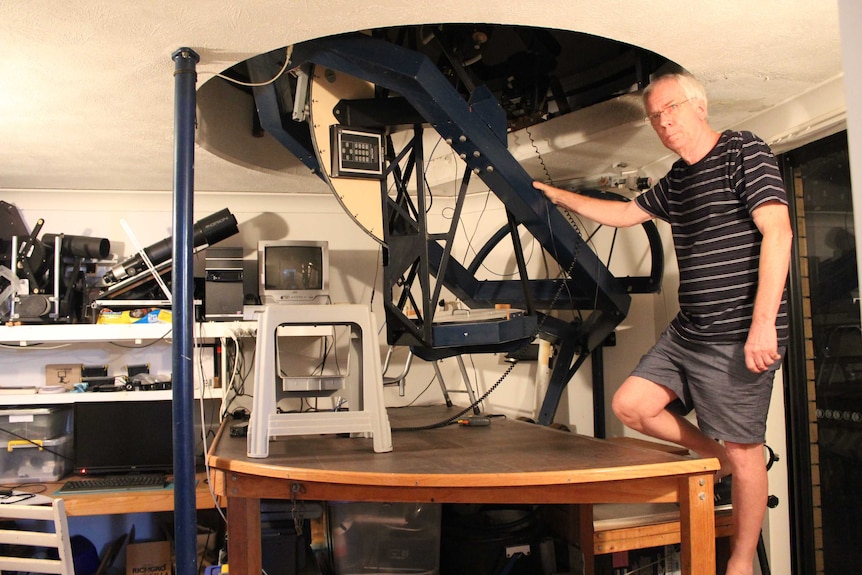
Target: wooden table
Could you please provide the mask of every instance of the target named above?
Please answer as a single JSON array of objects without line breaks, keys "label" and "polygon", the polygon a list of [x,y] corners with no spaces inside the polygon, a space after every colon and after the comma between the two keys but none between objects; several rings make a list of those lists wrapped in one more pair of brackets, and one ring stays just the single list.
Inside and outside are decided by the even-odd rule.
[{"label": "wooden table", "polygon": [[[174,510],[174,489],[136,490],[56,494],[66,480],[62,481],[40,484],[29,484],[21,487],[20,491],[27,491],[51,497],[62,497],[65,502],[67,516],[87,516],[117,514],[160,512]],[[215,509],[216,505],[210,490],[206,473],[198,473],[197,477],[196,494],[196,509]],[[77,479],[71,476],[66,479]]]},{"label": "wooden table", "polygon": [[[338,437],[334,435],[294,436],[272,441],[268,459],[247,458],[245,438],[231,438],[223,425],[208,454],[214,490],[227,499],[229,544],[228,554],[232,572],[261,573],[260,499],[287,499],[451,503],[578,504],[654,502],[679,502],[683,574],[702,575],[715,572],[715,531],[712,476],[719,467],[717,459],[692,459],[664,452],[596,439],[505,418],[494,418],[490,427],[466,427],[454,425],[428,430],[407,430],[449,418],[461,410],[438,406],[389,409],[394,448],[390,453],[374,453],[371,439]],[[592,530],[592,512],[583,514]]]}]

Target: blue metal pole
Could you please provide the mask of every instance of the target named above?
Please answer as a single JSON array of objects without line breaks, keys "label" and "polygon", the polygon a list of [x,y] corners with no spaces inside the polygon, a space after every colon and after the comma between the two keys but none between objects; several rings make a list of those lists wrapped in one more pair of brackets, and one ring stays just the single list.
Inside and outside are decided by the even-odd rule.
[{"label": "blue metal pole", "polygon": [[174,500],[174,520],[177,575],[196,575],[196,519],[194,441],[194,395],[193,344],[194,313],[193,300],[193,248],[194,141],[196,65],[199,60],[199,55],[189,48],[180,48],[171,56],[175,63],[175,103],[173,207],[172,330],[172,361]]}]

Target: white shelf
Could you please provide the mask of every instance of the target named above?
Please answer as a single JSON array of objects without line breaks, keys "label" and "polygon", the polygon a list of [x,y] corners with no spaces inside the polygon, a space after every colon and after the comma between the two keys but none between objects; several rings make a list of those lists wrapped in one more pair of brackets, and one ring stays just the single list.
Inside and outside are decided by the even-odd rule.
[{"label": "white shelf", "polygon": [[172,390],[159,390],[157,391],[119,391],[113,392],[49,393],[13,394],[0,394],[0,405],[27,405],[70,404],[78,402],[130,401],[144,401],[167,400],[172,399]]},{"label": "white shelf", "polygon": [[[0,408],[11,406],[56,405],[72,404],[80,402],[135,401],[152,401],[173,400],[173,390],[157,390],[155,391],[125,391],[103,392],[85,392],[10,394],[0,394]],[[221,389],[207,389],[203,398],[220,400]],[[200,398],[200,390],[196,388],[194,395],[195,400]]]},{"label": "white shelf", "polygon": [[60,325],[31,325],[9,326],[0,327],[0,342],[8,344],[16,344],[22,347],[38,343],[77,342],[102,342],[123,341],[142,342],[146,340],[156,340],[169,337],[171,332],[171,324],[128,324],[108,325],[86,324],[62,324]]},{"label": "white shelf", "polygon": [[[167,354],[170,350],[172,327],[171,323],[149,324],[51,324],[0,326],[0,343],[9,353],[3,355],[11,357],[16,349],[39,349],[39,344],[50,344],[119,343],[133,349],[135,345],[146,346],[158,341]],[[174,397],[171,390],[151,391],[74,392],[56,393],[0,393],[0,406],[27,406],[57,404],[72,404],[78,402],[149,401],[170,400]],[[195,338],[206,340],[230,337],[254,337],[257,329],[257,321],[235,322],[210,322],[195,324]],[[207,389],[204,393],[205,397],[221,398],[222,389]],[[194,394],[197,399],[201,394],[200,386],[196,382]]]},{"label": "white shelf", "polygon": [[[127,342],[142,343],[160,339],[171,340],[172,324],[154,323],[152,324],[51,324],[8,326],[0,326],[0,343],[25,347],[36,343],[113,342]],[[215,338],[237,336],[252,336],[257,328],[257,321],[235,322],[210,322],[197,324],[197,336],[204,338]]]}]

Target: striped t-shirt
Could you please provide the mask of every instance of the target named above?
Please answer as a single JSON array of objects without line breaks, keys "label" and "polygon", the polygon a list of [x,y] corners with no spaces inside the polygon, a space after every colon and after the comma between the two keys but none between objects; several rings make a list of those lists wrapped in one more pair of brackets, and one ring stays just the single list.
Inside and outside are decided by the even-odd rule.
[{"label": "striped t-shirt", "polygon": [[[725,131],[708,155],[692,166],[679,159],[664,178],[636,199],[639,206],[652,216],[670,222],[680,274],[679,298],[680,310],[671,325],[682,337],[695,341],[720,343],[745,342],[750,326],[757,287],[759,256],[762,237],[751,216],[753,210],[765,202],[776,201],[787,204],[786,191],[774,156],[765,142],[750,132]],[[787,300],[785,287],[776,323],[779,342],[785,342],[788,335]]]}]

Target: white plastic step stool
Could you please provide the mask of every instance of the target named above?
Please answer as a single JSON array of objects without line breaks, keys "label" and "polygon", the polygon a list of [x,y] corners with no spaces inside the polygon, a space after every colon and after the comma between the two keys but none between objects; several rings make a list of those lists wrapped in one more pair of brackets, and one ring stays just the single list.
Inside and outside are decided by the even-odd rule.
[{"label": "white plastic step stool", "polygon": [[[388,452],[392,450],[391,429],[382,394],[383,380],[375,317],[368,306],[356,304],[335,304],[331,305],[268,305],[258,319],[253,405],[247,442],[247,455],[254,458],[266,458],[269,454],[269,441],[274,437],[295,435],[353,433],[372,436],[374,452]],[[276,384],[282,379],[277,368],[277,337],[290,337],[291,328],[295,328],[297,335],[308,335],[308,327],[349,326],[351,334],[350,349],[350,373],[344,375],[344,384],[347,389],[348,411],[339,411],[292,413],[278,413],[276,408],[277,398]],[[326,385],[331,388],[332,375],[328,375]]]}]

